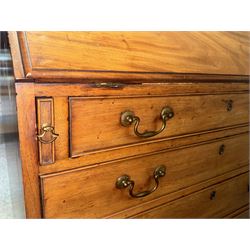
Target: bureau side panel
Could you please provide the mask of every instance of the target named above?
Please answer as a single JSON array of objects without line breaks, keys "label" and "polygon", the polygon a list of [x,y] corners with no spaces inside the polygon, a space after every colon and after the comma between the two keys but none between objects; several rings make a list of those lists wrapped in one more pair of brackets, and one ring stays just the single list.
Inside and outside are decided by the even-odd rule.
[{"label": "bureau side panel", "polygon": [[19,86],[19,84],[16,84],[17,98],[17,106],[18,124],[20,147],[21,158],[22,166],[22,170],[24,190],[26,214],[27,218],[40,218],[41,216],[40,190],[39,186],[38,169],[38,153],[36,137],[36,120],[35,99],[33,85],[29,83],[25,86]]}]

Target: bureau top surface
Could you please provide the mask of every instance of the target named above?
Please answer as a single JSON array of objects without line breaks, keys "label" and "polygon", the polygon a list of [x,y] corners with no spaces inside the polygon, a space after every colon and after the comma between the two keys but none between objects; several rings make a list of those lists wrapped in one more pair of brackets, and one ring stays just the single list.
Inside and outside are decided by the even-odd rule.
[{"label": "bureau top surface", "polygon": [[[162,79],[171,74],[204,74],[227,75],[238,75],[245,76],[249,75],[250,32],[22,32],[10,33],[9,35],[16,78],[22,78],[41,79],[45,81],[52,79],[65,79],[68,81],[75,79],[85,79],[89,80],[108,79],[149,79]],[[23,64],[21,70],[18,64]]]}]

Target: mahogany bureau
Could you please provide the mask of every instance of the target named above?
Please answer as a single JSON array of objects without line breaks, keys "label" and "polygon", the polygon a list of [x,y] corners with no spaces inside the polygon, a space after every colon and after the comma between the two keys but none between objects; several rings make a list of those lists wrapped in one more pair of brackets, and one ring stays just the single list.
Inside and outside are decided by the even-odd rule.
[{"label": "mahogany bureau", "polygon": [[250,34],[246,32],[9,32],[9,37],[16,83],[19,136],[27,218],[249,218],[249,68]]}]

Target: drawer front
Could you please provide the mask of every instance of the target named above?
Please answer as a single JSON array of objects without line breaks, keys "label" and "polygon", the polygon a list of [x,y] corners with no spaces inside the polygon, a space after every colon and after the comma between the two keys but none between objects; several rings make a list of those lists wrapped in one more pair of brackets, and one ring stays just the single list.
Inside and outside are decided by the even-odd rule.
[{"label": "drawer front", "polygon": [[[81,98],[73,97],[69,99],[70,119],[70,156],[73,157],[83,155],[91,151],[98,151],[109,150],[113,148],[125,147],[129,145],[136,144],[145,143],[145,141],[159,139],[204,131],[248,122],[248,94],[229,94],[227,95],[207,95],[187,96],[165,97],[117,98]],[[132,119],[133,123],[127,126],[121,125],[121,119],[125,119],[130,117],[125,115],[125,111],[132,111],[140,120],[137,131],[143,135],[136,135],[135,131],[136,118]],[[164,107],[171,107],[174,113],[173,117],[166,120],[166,128],[159,132],[164,124],[164,122],[161,116],[161,112]],[[151,137],[143,137],[151,134],[145,134],[144,131],[155,131],[160,133]]]},{"label": "drawer front", "polygon": [[[140,157],[115,162],[73,171],[41,176],[41,182],[43,201],[44,218],[98,218],[106,216],[143,203],[143,202],[152,200],[161,196],[209,179],[242,166],[248,164],[248,133],[237,136],[210,143],[198,145],[197,146]],[[157,190],[151,194],[143,198],[132,198],[128,192],[128,188],[120,189],[116,188],[116,182],[118,178],[126,174],[130,176],[135,183],[133,193],[136,193],[152,189],[155,184],[153,176],[154,169],[163,164],[166,168],[166,176],[159,178],[159,186]]]},{"label": "drawer front", "polygon": [[249,209],[246,210],[239,214],[234,217],[235,218],[245,219],[249,219]]},{"label": "drawer front", "polygon": [[210,187],[203,190],[180,199],[160,207],[151,210],[135,216],[135,218],[221,218],[239,208],[249,203],[249,198],[248,186],[249,180],[249,172],[224,182]]}]

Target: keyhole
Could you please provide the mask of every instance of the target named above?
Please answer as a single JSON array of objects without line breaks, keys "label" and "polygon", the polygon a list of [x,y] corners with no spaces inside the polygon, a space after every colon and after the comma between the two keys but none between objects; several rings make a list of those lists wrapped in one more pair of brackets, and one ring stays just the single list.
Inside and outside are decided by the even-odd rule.
[{"label": "keyhole", "polygon": [[226,103],[227,111],[231,111],[233,107],[233,100],[227,100]]},{"label": "keyhole", "polygon": [[216,191],[212,191],[210,194],[210,200],[214,200],[216,196]]},{"label": "keyhole", "polygon": [[222,144],[219,149],[219,155],[223,155],[224,154],[225,146],[226,145]]}]

